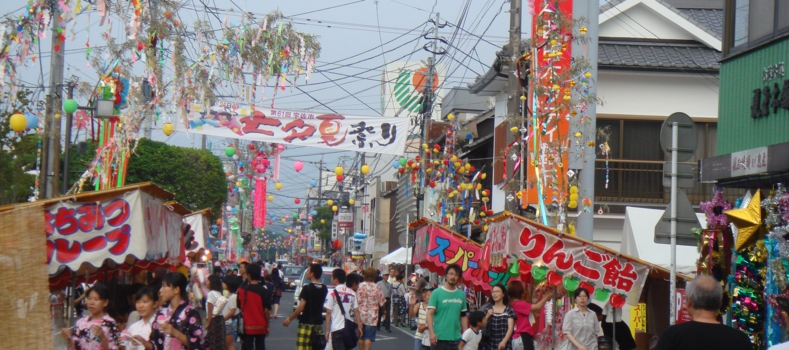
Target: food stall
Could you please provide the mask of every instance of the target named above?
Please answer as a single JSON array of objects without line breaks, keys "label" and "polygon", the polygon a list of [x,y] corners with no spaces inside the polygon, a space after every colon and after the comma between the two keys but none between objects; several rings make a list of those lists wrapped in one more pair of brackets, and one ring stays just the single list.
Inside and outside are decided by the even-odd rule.
[{"label": "food stall", "polygon": [[19,302],[12,303],[12,309],[0,314],[0,331],[4,334],[20,334],[20,337],[10,337],[4,345],[10,348],[53,348],[52,337],[42,337],[42,331],[63,326],[52,324],[49,303],[50,290],[57,291],[69,286],[73,289],[76,283],[115,280],[112,292],[119,290],[118,283],[131,280],[134,275],[144,270],[152,270],[159,266],[168,266],[174,270],[183,256],[181,223],[183,218],[163,201],[174,195],[149,182],[111,189],[0,207],[0,218],[3,223],[0,233],[0,261],[4,262],[0,290],[7,295],[19,296]]},{"label": "food stall", "polygon": [[[668,303],[668,270],[546,226],[507,212],[488,220],[487,238],[484,244],[479,244],[432,221],[424,218],[410,224],[410,228],[415,230],[414,263],[443,276],[445,267],[450,264],[458,264],[462,270],[463,282],[472,297],[469,301],[478,301],[497,284],[507,284],[511,279],[525,282],[531,294],[538,294],[538,286],[573,292],[579,288],[587,289],[593,301],[614,311],[617,319],[623,319],[630,324],[640,348],[646,349],[650,336],[661,334],[669,324]],[[569,309],[569,297],[557,298],[543,309],[535,324],[538,330],[537,343],[543,349],[564,342],[561,327],[563,314]],[[683,284],[687,277],[679,274]]]}]

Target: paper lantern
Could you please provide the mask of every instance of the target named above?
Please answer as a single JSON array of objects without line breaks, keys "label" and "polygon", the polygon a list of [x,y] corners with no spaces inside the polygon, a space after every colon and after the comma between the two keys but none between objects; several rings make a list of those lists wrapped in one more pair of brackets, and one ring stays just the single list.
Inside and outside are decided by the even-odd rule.
[{"label": "paper lantern", "polygon": [[342,247],[342,240],[338,239],[337,239],[332,242],[332,249],[335,250],[340,250]]},{"label": "paper lantern", "polygon": [[234,156],[236,151],[234,147],[226,147],[225,152],[226,156],[228,157],[232,157]]},{"label": "paper lantern", "polygon": [[329,199],[330,200],[326,200],[328,201],[326,202],[328,206],[332,206],[333,204],[333,200]]},{"label": "paper lantern", "polygon": [[391,162],[393,163],[391,164],[394,169],[398,169],[400,167],[400,163],[399,162],[395,160],[395,161]]},{"label": "paper lantern", "polygon": [[167,136],[170,136],[174,131],[174,126],[173,124],[168,122],[169,123],[165,123],[162,128],[163,133]]},{"label": "paper lantern", "polygon": [[278,182],[275,184],[275,188],[278,190],[281,190],[283,185],[281,184],[283,183]]},{"label": "paper lantern", "polygon": [[11,116],[9,123],[12,130],[19,133],[23,132],[27,127],[27,120],[26,116],[20,113],[16,113]]},{"label": "paper lantern", "polygon": [[309,186],[316,187],[318,183],[317,180],[313,180],[315,179],[311,180],[310,180],[309,184],[311,185]]},{"label": "paper lantern", "polygon": [[79,107],[77,101],[73,99],[68,99],[64,101],[63,102],[63,106],[62,106],[64,111],[69,114],[72,114],[77,111],[78,107]]},{"label": "paper lantern", "polygon": [[366,164],[362,166],[361,169],[362,174],[366,174],[365,175],[369,173],[370,169],[370,167]]},{"label": "paper lantern", "polygon": [[300,200],[299,198],[295,198],[294,201],[295,204],[300,204]]},{"label": "paper lantern", "polygon": [[406,158],[402,157],[399,160],[399,165],[402,167],[406,165],[407,163],[407,162]]},{"label": "paper lantern", "polygon": [[304,164],[300,161],[296,161],[294,164],[294,169],[298,172],[299,172],[304,169]]},{"label": "paper lantern", "polygon": [[332,211],[336,212],[338,211],[338,207],[336,206],[332,206]]},{"label": "paper lantern", "polygon": [[355,204],[355,200],[353,199],[349,199],[348,203],[350,204],[348,205],[353,205]]},{"label": "paper lantern", "polygon": [[342,167],[338,166],[339,167],[336,167],[334,171],[337,176],[342,176],[344,172],[344,169]]},{"label": "paper lantern", "polygon": [[325,224],[325,219],[322,219],[320,220],[321,224]]},{"label": "paper lantern", "polygon": [[337,175],[336,178],[338,182],[342,182],[344,180],[344,176],[342,175]]}]

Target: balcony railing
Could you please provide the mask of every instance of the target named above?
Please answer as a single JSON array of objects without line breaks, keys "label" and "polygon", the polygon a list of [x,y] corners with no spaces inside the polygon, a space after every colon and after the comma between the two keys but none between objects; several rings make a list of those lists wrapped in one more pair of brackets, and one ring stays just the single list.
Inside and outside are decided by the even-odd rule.
[{"label": "balcony railing", "polygon": [[[630,160],[612,159],[608,161],[608,185],[606,189],[606,159],[595,159],[595,200],[601,202],[670,203],[670,188],[664,187],[662,182],[663,174],[663,161]],[[706,201],[711,199],[713,195],[713,184],[703,184],[696,182],[694,188],[684,188],[692,204],[696,205],[701,201]],[[729,201],[734,202],[736,198],[742,196],[741,190],[733,189],[726,189],[724,193]],[[698,181],[695,162],[688,162],[694,165],[694,175]]]}]

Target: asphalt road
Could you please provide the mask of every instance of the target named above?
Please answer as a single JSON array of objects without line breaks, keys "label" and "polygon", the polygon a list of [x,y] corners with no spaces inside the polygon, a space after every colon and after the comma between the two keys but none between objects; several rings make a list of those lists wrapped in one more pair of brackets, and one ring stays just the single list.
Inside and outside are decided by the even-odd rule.
[{"label": "asphalt road", "polygon": [[[291,349],[295,348],[296,333],[298,325],[297,321],[292,322],[289,327],[284,327],[282,324],[284,320],[293,310],[293,302],[294,295],[292,291],[283,292],[277,319],[272,319],[272,323],[270,326],[270,335],[266,339],[266,348],[278,350],[281,349]],[[377,338],[375,343],[373,344],[372,349],[391,350],[408,350],[413,349],[414,340],[412,331],[403,328],[399,328],[392,327],[392,333],[387,333],[383,329],[377,333]]]}]

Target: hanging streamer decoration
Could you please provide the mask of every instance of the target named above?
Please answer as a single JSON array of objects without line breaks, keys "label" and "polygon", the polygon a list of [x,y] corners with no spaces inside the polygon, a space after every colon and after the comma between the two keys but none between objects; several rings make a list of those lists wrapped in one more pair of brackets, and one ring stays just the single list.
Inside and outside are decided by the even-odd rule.
[{"label": "hanging streamer decoration", "polygon": [[759,240],[754,244],[746,247],[737,252],[735,274],[730,277],[730,282],[733,286],[732,321],[733,326],[742,331],[748,336],[755,347],[764,348],[764,322],[766,314],[766,305],[763,294],[765,290],[766,276],[767,249],[763,240]]},{"label": "hanging streamer decoration", "polygon": [[256,181],[254,201],[254,227],[261,229],[265,227],[266,217],[266,208],[267,196],[266,177],[256,177]]}]

